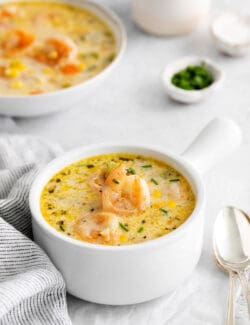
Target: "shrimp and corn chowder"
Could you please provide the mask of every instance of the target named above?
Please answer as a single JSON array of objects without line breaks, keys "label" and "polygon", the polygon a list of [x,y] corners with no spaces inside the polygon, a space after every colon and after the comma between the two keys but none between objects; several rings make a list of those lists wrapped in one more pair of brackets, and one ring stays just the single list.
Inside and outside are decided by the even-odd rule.
[{"label": "shrimp and corn chowder", "polygon": [[0,95],[34,95],[66,88],[81,83],[97,74],[110,64],[116,55],[116,43],[114,35],[108,26],[96,16],[87,10],[64,3],[56,2],[25,1],[21,2],[1,3],[0,8]]},{"label": "shrimp and corn chowder", "polygon": [[190,185],[182,175],[164,162],[138,155],[121,153],[123,154],[115,154],[101,155],[81,160],[66,167],[51,178],[42,191],[40,202],[41,213],[47,222],[58,231],[75,239],[97,244],[112,245],[126,245],[139,243],[154,239],[169,233],[181,225],[191,214],[195,205],[195,197]]}]

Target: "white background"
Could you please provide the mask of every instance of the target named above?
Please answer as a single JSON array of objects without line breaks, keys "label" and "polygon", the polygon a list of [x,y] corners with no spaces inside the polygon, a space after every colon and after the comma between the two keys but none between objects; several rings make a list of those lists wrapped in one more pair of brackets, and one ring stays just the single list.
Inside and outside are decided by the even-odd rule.
[{"label": "white background", "polygon": [[[238,59],[226,57],[218,53],[213,44],[206,24],[192,35],[175,38],[157,38],[143,33],[134,26],[130,14],[128,0],[105,0],[100,2],[109,6],[120,16],[126,27],[128,35],[128,46],[121,63],[95,91],[93,95],[85,98],[73,109],[53,115],[34,119],[15,119],[16,123],[27,133],[36,134],[61,143],[65,150],[75,147],[94,143],[110,141],[132,141],[163,146],[176,153],[181,153],[208,121],[217,116],[225,116],[233,118],[241,127],[244,135],[243,144],[230,158],[213,168],[205,177],[205,184],[207,192],[207,202],[204,248],[198,267],[189,280],[170,297],[164,297],[152,302],[135,306],[118,307],[100,306],[85,302],[69,297],[69,311],[74,325],[146,325],[164,325],[189,325],[222,324],[225,312],[228,277],[218,270],[214,263],[211,238],[214,219],[220,208],[225,205],[233,204],[250,212],[250,64],[249,58]],[[227,75],[223,88],[206,101],[198,105],[188,106],[177,104],[167,98],[162,88],[160,77],[165,64],[179,57],[192,54],[203,55],[215,60]],[[250,13],[250,1],[232,1],[234,7],[242,11]],[[220,1],[214,1],[213,15],[226,5]],[[240,320],[238,324],[244,324]]]}]

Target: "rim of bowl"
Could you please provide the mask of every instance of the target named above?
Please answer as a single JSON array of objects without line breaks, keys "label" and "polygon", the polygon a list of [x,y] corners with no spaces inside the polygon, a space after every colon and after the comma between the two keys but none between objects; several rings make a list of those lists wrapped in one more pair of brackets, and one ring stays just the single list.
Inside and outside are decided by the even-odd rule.
[{"label": "rim of bowl", "polygon": [[[97,145],[92,145],[77,148],[65,153],[54,159],[41,170],[35,178],[32,184],[29,195],[29,205],[32,216],[32,222],[36,222],[50,237],[55,237],[60,240],[65,241],[70,244],[92,250],[121,251],[142,249],[148,247],[152,247],[168,241],[176,239],[189,229],[195,218],[200,217],[199,213],[202,209],[205,203],[205,193],[203,183],[199,172],[186,159],[171,152],[163,150],[156,146],[143,146],[139,144],[123,143],[102,143]],[[191,185],[195,193],[196,202],[194,209],[191,214],[184,223],[171,232],[158,238],[146,241],[146,242],[127,245],[116,246],[96,244],[78,240],[62,234],[53,228],[44,218],[40,209],[40,198],[42,190],[51,177],[65,167],[80,160],[91,156],[87,152],[92,150],[100,152],[93,155],[104,154],[104,148],[110,148],[109,151],[105,150],[105,153],[121,153],[138,150],[143,152],[137,154],[155,157],[155,159],[162,160],[169,164],[181,172]],[[46,175],[50,170],[54,170],[52,174],[47,176]],[[155,154],[147,154],[146,151],[153,152]],[[165,158],[156,158],[157,154],[163,157]],[[67,160],[59,166],[61,160]],[[38,194],[36,189],[39,185],[40,188]],[[84,151],[88,154],[84,157]]]},{"label": "rim of bowl", "polygon": [[[113,61],[101,71],[96,75],[80,83],[67,88],[60,89],[47,92],[39,94],[33,95],[25,94],[27,95],[0,95],[0,102],[2,98],[3,99],[13,100],[20,99],[29,99],[42,98],[58,95],[63,92],[69,92],[73,89],[81,88],[85,85],[88,85],[100,78],[105,74],[115,67],[122,57],[125,51],[127,43],[127,35],[125,27],[118,15],[110,9],[104,5],[87,0],[45,0],[45,2],[60,3],[65,3],[77,7],[84,9],[84,4],[89,5],[91,8],[87,8],[85,9],[89,11],[105,22],[112,31],[115,36],[116,42],[118,39],[114,31],[115,29],[111,26],[110,21],[117,26],[117,30],[120,36],[120,44],[118,44],[117,53]],[[6,3],[10,3],[21,2],[21,0],[1,0],[0,4]],[[100,17],[98,13],[91,9],[92,8],[95,8],[105,15],[107,19]],[[32,0],[22,0],[25,2],[32,2]]]},{"label": "rim of bowl", "polygon": [[241,15],[236,12],[231,11],[227,11],[216,16],[213,20],[211,24],[210,30],[211,34],[213,37],[218,43],[219,44],[226,46],[231,49],[244,48],[246,49],[250,47],[250,38],[248,42],[236,43],[231,42],[226,40],[219,36],[219,35],[216,31],[215,26],[221,18],[225,15],[231,14],[238,17],[242,17],[245,21],[245,19],[250,16],[244,15],[246,16]]},{"label": "rim of bowl", "polygon": [[[163,71],[162,75],[162,79],[163,85],[168,93],[176,93],[187,96],[193,96],[199,94],[203,94],[212,89],[216,89],[221,83],[223,79],[223,73],[217,64],[210,59],[206,57],[200,56],[187,56],[178,59],[166,65]],[[186,90],[178,87],[172,84],[171,80],[174,74],[178,72],[186,67],[190,64],[200,64],[203,62],[214,71],[209,70],[215,78],[211,85],[205,88],[198,90]]]}]

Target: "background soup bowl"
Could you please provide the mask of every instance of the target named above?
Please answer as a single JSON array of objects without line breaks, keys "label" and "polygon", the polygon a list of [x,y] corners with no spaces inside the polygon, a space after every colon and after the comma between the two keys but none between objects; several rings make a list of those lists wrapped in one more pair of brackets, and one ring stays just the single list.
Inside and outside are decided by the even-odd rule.
[{"label": "background soup bowl", "polygon": [[[107,24],[114,34],[117,45],[117,54],[114,60],[102,71],[95,76],[79,84],[68,88],[36,95],[6,96],[0,95],[0,114],[10,116],[24,117],[44,115],[72,107],[76,103],[86,96],[91,96],[92,92],[98,84],[102,82],[117,65],[120,61],[126,46],[126,34],[124,26],[118,17],[110,10],[98,4],[83,0],[51,0],[51,2],[67,3],[88,10],[94,14]],[[10,1],[0,0],[0,3],[5,3]]]},{"label": "background soup bowl", "polygon": [[[241,142],[241,133],[238,127],[230,120],[217,119],[210,123],[191,146],[181,157],[160,149],[149,147],[130,145],[107,145],[101,144],[77,149],[67,153],[51,162],[37,177],[32,186],[30,193],[30,206],[32,217],[33,231],[35,240],[47,253],[66,281],[67,291],[73,295],[92,302],[104,304],[119,305],[132,304],[147,301],[173,291],[179,285],[191,274],[199,259],[202,247],[205,198],[204,189],[200,174],[197,169],[204,171],[220,158],[236,147]],[[193,212],[186,222],[169,234],[147,242],[125,246],[110,246],[98,245],[79,241],[66,236],[58,232],[46,222],[41,213],[40,206],[40,195],[45,185],[52,176],[64,167],[83,158],[110,152],[129,152],[152,157],[162,160],[171,165],[183,174],[189,181],[196,196],[196,205]]]}]

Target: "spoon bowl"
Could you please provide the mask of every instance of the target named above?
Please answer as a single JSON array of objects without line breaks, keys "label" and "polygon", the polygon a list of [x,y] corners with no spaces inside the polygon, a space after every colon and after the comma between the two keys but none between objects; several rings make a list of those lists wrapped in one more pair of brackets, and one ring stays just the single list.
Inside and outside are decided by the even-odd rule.
[{"label": "spoon bowl", "polygon": [[225,268],[230,268],[235,271],[246,269],[250,264],[250,220],[248,215],[241,210],[234,207],[226,207],[220,211],[217,217],[214,228],[214,249],[216,257],[220,264]]},{"label": "spoon bowl", "polygon": [[248,215],[244,212],[234,207],[227,206],[220,211],[216,219],[214,227],[214,236],[213,241],[214,251],[218,266],[224,270],[228,271],[230,278],[230,282],[228,298],[228,303],[227,324],[234,324],[233,295],[233,291],[235,279],[235,272],[240,280],[247,303],[249,316],[250,318],[250,294],[246,272],[250,265],[250,220]]}]

